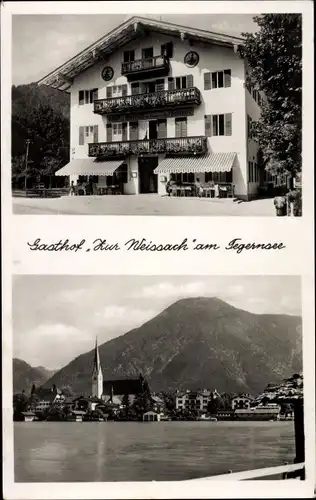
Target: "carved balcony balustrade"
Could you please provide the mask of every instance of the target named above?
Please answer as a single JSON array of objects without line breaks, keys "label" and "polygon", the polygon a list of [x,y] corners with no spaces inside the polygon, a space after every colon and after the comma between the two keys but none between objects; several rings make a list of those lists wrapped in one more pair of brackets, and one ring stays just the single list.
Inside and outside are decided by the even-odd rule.
[{"label": "carved balcony balustrade", "polygon": [[125,157],[131,155],[136,155],[157,154],[164,153],[169,155],[198,154],[205,154],[207,151],[207,138],[204,136],[195,136],[193,137],[161,138],[159,139],[139,140],[114,142],[94,143],[89,144],[89,156],[98,158],[103,157]]},{"label": "carved balcony balustrade", "polygon": [[94,113],[99,114],[106,114],[125,113],[138,111],[138,112],[147,110],[178,107],[197,106],[201,103],[201,98],[200,91],[196,87],[174,90],[166,90],[150,93],[135,94],[126,96],[102,99],[94,100]]},{"label": "carved balcony balustrade", "polygon": [[121,72],[123,76],[126,76],[129,81],[133,81],[138,80],[144,78],[149,78],[159,76],[167,76],[169,72],[170,68],[169,61],[168,57],[164,55],[160,55],[143,59],[139,59],[134,61],[124,62],[122,64]]}]

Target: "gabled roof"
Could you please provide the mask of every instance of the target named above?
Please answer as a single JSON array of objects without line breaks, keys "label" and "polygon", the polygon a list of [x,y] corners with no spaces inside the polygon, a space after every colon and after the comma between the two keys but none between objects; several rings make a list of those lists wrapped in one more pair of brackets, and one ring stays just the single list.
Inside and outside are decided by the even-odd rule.
[{"label": "gabled roof", "polygon": [[55,388],[41,388],[43,387],[39,388],[35,391],[35,395],[39,398],[39,401],[49,401],[53,402],[55,399],[58,393],[58,390]]},{"label": "gabled roof", "polygon": [[72,79],[93,65],[98,61],[104,60],[111,54],[131,41],[143,35],[147,32],[155,32],[171,36],[175,36],[180,38],[186,40],[218,45],[233,48],[243,45],[243,38],[222,34],[212,32],[195,28],[179,25],[138,16],[135,16],[126,21],[92,44],[75,56],[41,79],[38,83],[40,85],[44,84],[60,90],[68,90],[72,83]]}]

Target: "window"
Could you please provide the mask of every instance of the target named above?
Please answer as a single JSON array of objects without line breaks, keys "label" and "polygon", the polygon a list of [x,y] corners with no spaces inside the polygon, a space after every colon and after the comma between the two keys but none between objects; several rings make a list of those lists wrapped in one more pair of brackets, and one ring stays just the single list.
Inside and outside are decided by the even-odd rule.
[{"label": "window", "polygon": [[79,129],[79,145],[90,144],[88,143],[98,142],[98,127],[97,125],[95,126],[80,126]]},{"label": "window", "polygon": [[153,49],[152,47],[150,48],[142,49],[142,59],[152,58],[153,56]]},{"label": "window", "polygon": [[252,119],[248,114],[247,116],[247,135],[248,139],[252,139]]},{"label": "window", "polygon": [[113,140],[116,141],[121,141],[122,139],[122,123],[113,123],[112,126],[112,130]]},{"label": "window", "polygon": [[193,87],[193,75],[186,75],[188,76],[176,77],[175,79],[174,89],[183,89]]},{"label": "window", "polygon": [[116,86],[113,86],[112,91],[112,96],[115,97],[120,97],[122,94],[122,86],[120,85]]},{"label": "window", "polygon": [[80,90],[79,93],[79,105],[81,105],[93,103],[94,100],[98,99],[98,90],[96,87],[95,89],[87,90]]},{"label": "window", "polygon": [[195,179],[194,173],[182,173],[177,174],[171,174],[171,180],[172,180],[178,183],[194,183]]},{"label": "window", "polygon": [[218,135],[221,135],[219,136],[225,135],[224,130],[224,115],[218,115],[218,131],[219,131]]},{"label": "window", "polygon": [[161,55],[165,55],[166,57],[171,58],[173,57],[173,44],[172,42],[168,42],[168,43],[161,45]]},{"label": "window", "polygon": [[204,89],[207,90],[211,89],[231,87],[231,71],[230,69],[222,71],[209,73],[204,73]]},{"label": "window", "polygon": [[232,136],[232,113],[225,113],[227,114],[215,115],[205,115],[205,136],[209,137],[213,135],[214,136]]},{"label": "window", "polygon": [[175,88],[178,89],[182,89],[187,88],[187,80],[186,76],[182,77],[179,77],[175,78]]},{"label": "window", "polygon": [[107,86],[106,89],[106,97],[108,98],[117,97],[126,96],[128,92],[128,88],[127,84],[122,84],[124,85]]},{"label": "window", "polygon": [[182,174],[183,178],[182,176],[182,182],[187,183],[194,183],[194,173],[186,173]]},{"label": "window", "polygon": [[221,114],[219,115],[212,115],[212,128],[213,126],[212,135],[214,136],[218,136],[231,135],[231,114]]},{"label": "window", "polygon": [[139,82],[135,82],[137,83],[132,83],[131,86],[131,91],[132,95],[139,94],[140,92],[140,87]]},{"label": "window", "polygon": [[124,62],[131,62],[135,60],[135,51],[133,50],[127,50],[129,51],[124,51],[123,58]]},{"label": "window", "polygon": [[255,182],[254,181],[254,165],[252,161],[249,161],[248,164],[248,173],[249,183]]},{"label": "window", "polygon": [[187,135],[187,119],[186,117],[184,118],[176,118],[175,121],[175,136],[178,137],[186,137]]},{"label": "window", "polygon": [[232,170],[228,171],[230,172],[206,172],[205,175],[205,181],[206,183],[213,182],[214,184],[223,183],[232,183]]}]

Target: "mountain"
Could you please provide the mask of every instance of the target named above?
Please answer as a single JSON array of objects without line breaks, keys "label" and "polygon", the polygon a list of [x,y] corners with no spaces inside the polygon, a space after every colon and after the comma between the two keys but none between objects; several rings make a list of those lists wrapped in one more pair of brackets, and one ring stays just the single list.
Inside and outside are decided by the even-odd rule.
[{"label": "mountain", "polygon": [[12,85],[12,114],[13,116],[17,115],[22,108],[34,108],[40,106],[50,106],[55,113],[62,114],[68,121],[70,117],[70,93],[60,91],[44,85],[39,86],[37,83],[31,83],[29,84],[16,86]]},{"label": "mountain", "polygon": [[[188,298],[176,302],[145,324],[103,344],[99,348],[104,380],[137,376],[141,371],[148,381],[152,391],[182,389],[215,388],[220,392],[248,392],[255,395],[261,393],[269,382],[278,382],[301,370],[302,358],[301,318],[287,315],[259,315],[238,309],[216,298]],[[79,356],[55,374],[45,385],[50,387],[54,382],[58,387],[70,385],[75,394],[90,394],[93,350]]]},{"label": "mountain", "polygon": [[55,371],[53,370],[49,370],[43,367],[33,367],[24,361],[15,357],[13,360],[13,392],[16,393],[22,392],[23,389],[26,392],[30,392],[32,385],[39,386],[43,385],[46,381],[54,375]]}]

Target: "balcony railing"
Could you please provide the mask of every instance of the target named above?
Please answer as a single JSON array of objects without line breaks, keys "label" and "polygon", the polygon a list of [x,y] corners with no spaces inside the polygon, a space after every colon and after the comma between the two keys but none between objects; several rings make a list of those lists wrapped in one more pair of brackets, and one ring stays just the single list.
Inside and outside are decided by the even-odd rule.
[{"label": "balcony railing", "polygon": [[131,155],[154,154],[164,153],[169,154],[185,154],[189,153],[194,154],[203,154],[207,152],[207,138],[204,136],[196,136],[192,137],[169,138],[129,141],[100,143],[93,143],[89,144],[89,157],[123,157]]},{"label": "balcony railing", "polygon": [[192,88],[173,90],[165,90],[152,93],[147,93],[95,100],[94,103],[94,113],[103,114],[125,113],[138,111],[164,108],[166,107],[171,108],[177,106],[190,106],[199,105],[201,101],[200,91],[195,87],[190,87]]},{"label": "balcony railing", "polygon": [[122,67],[121,71],[122,75],[124,75],[129,79],[139,78],[143,75],[148,77],[150,73],[161,76],[164,74],[168,74],[169,70],[169,59],[164,55],[161,55],[138,60],[127,62],[122,63]]}]

